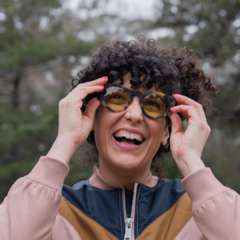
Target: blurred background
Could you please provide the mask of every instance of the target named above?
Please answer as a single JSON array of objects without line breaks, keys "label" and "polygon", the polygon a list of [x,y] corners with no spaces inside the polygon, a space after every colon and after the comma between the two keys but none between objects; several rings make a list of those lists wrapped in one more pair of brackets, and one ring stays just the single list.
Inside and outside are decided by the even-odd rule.
[{"label": "blurred background", "polygon": [[[58,101],[69,93],[71,85],[71,80],[89,61],[89,56],[93,55],[101,45],[117,38],[121,40],[137,39],[138,35],[142,33],[149,37],[154,37],[163,48],[180,48],[186,46],[196,51],[199,55],[204,57],[204,61],[200,63],[203,68],[221,90],[217,97],[214,96],[214,107],[219,110],[208,120],[212,130],[211,134],[203,153],[203,162],[211,168],[215,175],[223,184],[232,188],[240,193],[240,69],[240,2],[236,0],[204,0],[200,1],[192,0],[96,0],[43,0],[39,1],[29,0],[0,0],[0,203],[16,179],[29,173],[40,157],[48,152],[57,135],[58,119]],[[71,185],[83,179],[87,179],[92,171],[92,167],[84,167],[79,163],[81,158],[91,157],[92,152],[87,144],[83,144],[70,163],[71,172],[64,183]],[[182,178],[170,154],[164,158],[165,176],[169,178]]]}]

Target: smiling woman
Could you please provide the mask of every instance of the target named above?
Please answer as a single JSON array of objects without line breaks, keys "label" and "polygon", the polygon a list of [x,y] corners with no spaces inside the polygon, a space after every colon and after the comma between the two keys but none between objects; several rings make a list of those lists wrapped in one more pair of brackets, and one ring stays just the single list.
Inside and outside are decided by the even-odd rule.
[{"label": "smiling woman", "polygon": [[[41,158],[30,174],[18,180],[11,188],[7,197],[0,207],[0,240],[50,239],[54,240],[117,239],[131,240],[136,239],[167,240],[240,239],[240,231],[238,227],[240,220],[240,199],[237,193],[221,184],[214,176],[209,168],[205,167],[201,157],[202,151],[210,132],[206,119],[211,110],[211,102],[206,91],[218,92],[211,81],[197,65],[199,60],[189,48],[158,50],[153,39],[146,40],[141,35],[138,42],[115,41],[108,46],[102,46],[99,51],[72,82],[74,88],[59,104],[59,129],[57,138],[47,155]],[[72,187],[62,185],[69,171],[68,164],[72,155],[85,140],[94,145],[98,153],[92,176],[88,180],[77,183]],[[154,161],[170,150],[176,163],[183,176],[183,180],[169,180],[164,178],[161,170],[158,177],[152,176],[150,169],[157,168]],[[188,124],[186,131],[182,132],[182,122],[185,118]]]},{"label": "smiling woman", "polygon": [[[146,41],[143,35],[139,35],[139,44],[133,41],[128,42],[120,41],[114,41],[111,46],[102,46],[97,54],[94,55],[90,63],[86,68],[79,72],[77,79],[73,79],[73,88],[79,84],[91,81],[105,75],[108,75],[108,83],[117,83],[128,86],[126,89],[142,90],[141,92],[153,91],[154,90],[166,95],[162,100],[168,102],[169,98],[168,96],[172,96],[175,92],[186,96],[201,104],[206,115],[209,115],[211,111],[211,100],[208,96],[207,91],[217,92],[217,88],[213,86],[209,77],[205,75],[203,71],[198,67],[197,63],[200,59],[195,56],[193,51],[187,48],[179,49],[159,49],[155,46],[155,42],[152,38]],[[163,178],[163,169],[155,164],[156,159],[161,157],[166,153],[170,151],[170,138],[168,138],[165,144],[159,144],[157,149],[151,152],[154,155],[151,159],[151,167],[157,171],[159,178]],[[171,123],[168,112],[173,105],[169,104],[168,109],[164,115],[169,132],[171,132]],[[97,94],[90,94],[83,101],[82,111],[84,112],[87,104],[90,99],[94,98]],[[87,138],[88,142],[95,145],[95,140],[94,131],[92,131]],[[105,100],[101,103],[110,110],[110,104],[106,105]],[[140,106],[145,114],[147,110],[140,104]],[[181,120],[185,118],[180,114]],[[98,159],[96,159],[95,163],[98,163]],[[130,97],[127,105],[129,105]]]}]

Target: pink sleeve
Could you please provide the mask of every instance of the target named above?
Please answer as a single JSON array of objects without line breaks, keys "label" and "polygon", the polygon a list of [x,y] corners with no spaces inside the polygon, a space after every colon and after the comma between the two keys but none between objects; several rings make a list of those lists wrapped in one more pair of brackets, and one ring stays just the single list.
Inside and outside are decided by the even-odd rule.
[{"label": "pink sleeve", "polygon": [[17,180],[13,185],[4,201],[0,206],[0,240],[51,240],[51,233],[58,211],[61,199],[61,190],[65,179],[69,171],[68,166],[57,160],[45,157],[41,157],[39,161],[30,174]]},{"label": "pink sleeve", "polygon": [[234,191],[228,188],[223,186],[214,176],[209,168],[204,168],[194,173],[189,175],[182,180],[182,184],[185,189],[190,197],[192,201],[193,213],[193,217],[198,227],[202,233],[205,238],[209,240],[224,240],[228,239],[235,240],[240,240],[240,196]]}]

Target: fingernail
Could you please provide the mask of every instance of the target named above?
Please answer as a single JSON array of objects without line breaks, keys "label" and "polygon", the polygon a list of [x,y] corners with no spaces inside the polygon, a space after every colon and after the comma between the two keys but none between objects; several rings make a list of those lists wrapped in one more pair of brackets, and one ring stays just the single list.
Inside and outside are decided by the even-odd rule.
[{"label": "fingernail", "polygon": [[174,95],[181,95],[179,93],[175,93]]},{"label": "fingernail", "polygon": [[174,106],[170,108],[171,109],[175,108],[174,107]]},{"label": "fingernail", "polygon": [[98,86],[103,87],[104,87],[104,85],[98,84]]},{"label": "fingernail", "polygon": [[103,76],[102,79],[108,79],[108,76]]}]

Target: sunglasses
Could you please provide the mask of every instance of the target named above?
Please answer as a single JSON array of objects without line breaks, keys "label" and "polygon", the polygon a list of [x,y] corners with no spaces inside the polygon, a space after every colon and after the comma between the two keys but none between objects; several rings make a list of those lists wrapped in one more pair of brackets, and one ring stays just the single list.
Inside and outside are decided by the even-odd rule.
[{"label": "sunglasses", "polygon": [[133,91],[119,84],[108,83],[104,87],[104,89],[98,96],[99,101],[109,110],[115,112],[119,112],[124,110],[128,107],[132,100],[133,96],[140,96],[140,105],[143,113],[148,117],[152,119],[156,119],[166,117],[170,111],[171,107],[175,106],[176,102],[173,97],[164,93],[155,91],[143,93],[139,91]]}]

